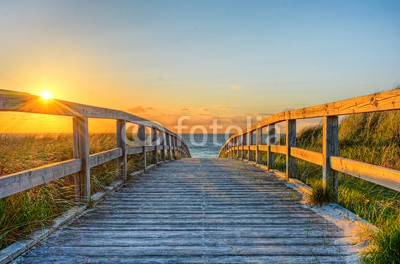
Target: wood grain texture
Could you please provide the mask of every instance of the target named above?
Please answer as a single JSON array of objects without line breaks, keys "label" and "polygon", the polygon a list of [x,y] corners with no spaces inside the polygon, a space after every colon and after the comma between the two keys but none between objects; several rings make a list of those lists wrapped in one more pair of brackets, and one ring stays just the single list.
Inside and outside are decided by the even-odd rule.
[{"label": "wood grain texture", "polygon": [[369,164],[344,158],[331,156],[333,157],[330,157],[332,170],[333,169],[367,181],[377,184],[396,191],[400,192],[400,171],[395,170],[386,168],[379,166]]},{"label": "wood grain texture", "polygon": [[33,95],[26,93],[12,91],[0,89],[0,111],[24,112],[29,113],[34,113],[54,115],[70,116],[74,117],[99,118],[122,120],[144,126],[157,129],[177,137],[188,150],[186,143],[184,143],[180,137],[166,128],[158,124],[144,118],[118,110],[99,107],[54,99],[44,100],[39,96]]},{"label": "wood grain texture", "polygon": [[54,163],[44,166],[30,170],[25,171],[0,177],[0,199],[32,188],[52,181],[72,174],[80,172],[82,169],[82,160],[78,158],[62,162]]},{"label": "wood grain texture", "polygon": [[90,168],[103,164],[110,161],[115,160],[123,156],[123,153],[122,148],[116,148],[109,150],[94,154],[90,155],[89,161],[90,160],[89,165],[90,163]]},{"label": "wood grain texture", "polygon": [[291,155],[296,158],[301,159],[314,164],[322,166],[323,164],[323,157],[322,153],[317,152],[293,147],[291,149]]},{"label": "wood grain texture", "polygon": [[332,169],[330,159],[333,156],[339,156],[339,141],[338,137],[339,129],[338,116],[326,116],[323,118],[322,153],[323,154],[322,177],[323,187],[331,193],[332,201],[334,202],[338,202],[338,186],[339,182],[338,173]]},{"label": "wood grain texture", "polygon": [[152,171],[134,179],[74,222],[50,236],[42,245],[34,248],[18,259],[15,263],[84,262],[101,262],[214,263],[344,263],[348,253],[344,249],[345,245],[337,239],[345,235],[334,225],[299,203],[300,195],[293,195],[292,189],[288,189],[285,184],[274,175],[252,166],[243,167],[243,163],[230,159],[182,159],[157,167]]}]

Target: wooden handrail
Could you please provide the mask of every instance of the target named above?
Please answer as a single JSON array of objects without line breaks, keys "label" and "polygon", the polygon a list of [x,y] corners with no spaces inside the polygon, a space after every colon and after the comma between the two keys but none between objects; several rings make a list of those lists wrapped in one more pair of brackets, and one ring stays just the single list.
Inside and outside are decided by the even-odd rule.
[{"label": "wooden handrail", "polygon": [[[272,169],[274,165],[274,160],[273,153],[277,153],[286,155],[286,170],[285,177],[287,180],[295,175],[296,171],[296,159],[301,159],[322,166],[323,170],[323,185],[331,191],[335,200],[337,200],[338,190],[338,177],[337,172],[342,172],[368,181],[396,191],[400,192],[400,171],[390,169],[344,158],[339,157],[338,150],[338,116],[352,114],[394,110],[400,110],[400,89],[388,91],[354,98],[300,109],[283,112],[273,115],[230,137],[221,148],[219,153],[219,157],[224,156],[243,159],[246,151],[249,153],[249,161],[252,157],[251,151],[255,151],[255,163],[261,163],[260,156],[260,152],[267,152],[268,157],[267,162],[267,168]],[[301,149],[296,147],[296,120],[308,118],[320,118],[323,117],[323,146],[322,153]],[[275,142],[269,142],[265,145],[262,145],[261,141],[257,139],[255,145],[251,144],[247,145],[245,141],[249,134],[256,133],[258,139],[262,137],[262,129],[268,127],[268,139],[271,140],[271,132],[275,125],[280,122],[286,122],[286,146],[275,145]]]},{"label": "wooden handrail", "polygon": [[[73,117],[74,159],[67,161],[55,163],[22,172],[8,175],[0,176],[0,199],[35,187],[69,175],[75,174],[75,192],[77,202],[89,202],[91,196],[90,181],[90,168],[116,159],[121,178],[127,180],[127,155],[139,154],[143,155],[143,169],[147,169],[146,153],[152,153],[153,160],[158,164],[158,151],[162,152],[160,157],[163,161],[185,157],[191,157],[189,149],[181,137],[164,127],[141,117],[117,110],[92,106],[54,99],[45,100],[38,96],[9,90],[0,90],[0,111],[20,112],[68,116]],[[116,119],[117,141],[116,148],[102,152],[89,155],[89,147],[88,118]],[[139,125],[138,136],[140,146],[127,146],[126,129],[126,123],[133,123]],[[151,129],[151,146],[146,146],[145,135],[146,127]]]}]

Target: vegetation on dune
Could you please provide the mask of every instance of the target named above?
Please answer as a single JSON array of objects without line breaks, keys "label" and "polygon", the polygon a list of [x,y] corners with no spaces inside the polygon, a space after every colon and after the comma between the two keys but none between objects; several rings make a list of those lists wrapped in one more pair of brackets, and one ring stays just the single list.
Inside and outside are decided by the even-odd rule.
[{"label": "vegetation on dune", "polygon": [[[60,215],[75,205],[74,200],[74,180],[72,175],[52,182],[0,200],[0,248],[3,248],[15,241],[22,239],[36,230],[46,226],[51,223],[54,218]],[[4,134],[0,136],[0,176],[2,176],[34,168],[55,162],[67,160],[73,157],[72,134],[56,135],[20,135]],[[118,177],[116,161],[109,162],[91,169],[91,181],[92,193],[101,191]],[[116,139],[115,134],[92,134],[90,137],[90,153],[95,153],[116,147]],[[130,155],[128,158],[128,173],[140,169],[140,155]],[[151,157],[147,158],[151,163]]]},{"label": "vegetation on dune", "polygon": [[[372,235],[371,248],[364,254],[364,262],[369,263],[400,263],[400,215],[400,194],[396,192],[345,174],[339,173],[339,204],[345,207],[378,227],[381,231]],[[339,125],[339,155],[343,157],[389,168],[400,170],[400,111],[389,111],[364,114],[357,114],[346,117]],[[297,178],[314,188],[311,201],[314,205],[330,199],[322,191],[322,167],[299,160],[298,165]],[[302,148],[321,152],[322,148],[322,126],[314,126],[302,130],[297,137],[297,145]],[[276,155],[275,168],[283,171],[285,167],[285,155]]]}]

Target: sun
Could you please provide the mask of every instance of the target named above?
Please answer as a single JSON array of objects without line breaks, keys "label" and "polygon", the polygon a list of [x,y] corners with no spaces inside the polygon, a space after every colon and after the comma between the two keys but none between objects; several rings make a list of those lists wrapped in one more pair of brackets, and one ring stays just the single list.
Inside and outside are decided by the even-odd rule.
[{"label": "sun", "polygon": [[43,99],[47,100],[52,98],[52,94],[48,91],[42,91],[41,94],[40,94]]}]

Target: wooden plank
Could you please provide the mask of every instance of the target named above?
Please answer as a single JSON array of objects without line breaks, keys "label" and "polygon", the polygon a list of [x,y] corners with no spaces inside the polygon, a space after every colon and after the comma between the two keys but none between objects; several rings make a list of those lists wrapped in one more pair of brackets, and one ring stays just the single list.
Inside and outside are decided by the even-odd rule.
[{"label": "wooden plank", "polygon": [[322,150],[323,158],[323,166],[322,170],[323,174],[323,187],[329,190],[331,194],[332,198],[332,202],[338,202],[338,173],[331,168],[330,157],[339,155],[339,147],[338,132],[339,128],[337,116],[327,116],[323,118],[323,133],[322,140],[323,146]]},{"label": "wooden plank", "polygon": [[261,152],[268,152],[268,150],[269,146],[267,145],[258,145],[258,151]]},{"label": "wooden plank", "polygon": [[339,157],[331,156],[331,168],[337,171],[342,172],[361,179],[368,181],[387,188],[400,192],[400,171],[382,167],[348,159]]},{"label": "wooden plank", "polygon": [[251,151],[257,151],[257,145],[250,145],[248,149]]},{"label": "wooden plank", "polygon": [[243,131],[242,135],[252,130],[272,124],[284,121],[288,119],[302,119],[319,117],[330,116],[335,116],[352,114],[394,110],[400,110],[400,90],[398,89],[393,90],[343,100],[315,106],[298,109],[279,113],[263,120],[253,125],[249,128]]},{"label": "wooden plank", "polygon": [[295,157],[296,158],[301,159],[314,164],[318,165],[323,166],[323,157],[322,153],[317,152],[308,150],[302,149],[296,147],[292,147],[291,150],[291,156]]},{"label": "wooden plank", "polygon": [[151,141],[152,139],[152,144],[154,147],[154,149],[152,153],[152,158],[154,163],[157,164],[158,164],[158,151],[157,147],[159,144],[159,140],[158,133],[157,129],[153,128],[152,129],[152,134]]},{"label": "wooden plank", "polygon": [[253,160],[253,156],[254,156],[251,148],[252,144],[254,146],[253,150],[255,151],[256,150],[256,146],[253,144],[256,142],[253,142],[253,135],[254,131],[248,131],[250,132],[246,135],[248,136],[247,141],[248,139],[247,144],[248,160],[251,161]]},{"label": "wooden plank", "polygon": [[117,159],[117,167],[119,171],[119,173],[122,179],[125,180],[127,179],[127,161],[126,144],[127,140],[126,131],[126,121],[124,120],[117,120],[117,133],[116,131],[117,137],[117,147],[122,149],[121,150],[121,155],[119,159]]},{"label": "wooden plank", "polygon": [[291,149],[292,147],[296,147],[296,120],[287,120],[286,123],[286,171],[287,179],[291,178],[295,178],[296,173],[297,161],[294,157],[291,156]]},{"label": "wooden plank", "polygon": [[[268,126],[268,130],[267,135],[268,133],[267,142],[268,147],[267,150],[267,167],[271,170],[274,166],[275,161],[275,157],[274,153],[272,149],[272,146],[274,146],[276,142],[275,135],[275,125],[273,124],[269,125]],[[286,154],[285,152],[284,154]],[[286,152],[286,149],[285,150]]]},{"label": "wooden plank", "polygon": [[9,196],[55,180],[81,171],[82,167],[82,160],[78,158],[65,161],[51,164],[40,167],[34,169],[21,172],[0,177],[0,199],[4,198]]},{"label": "wooden plank", "polygon": [[145,171],[147,167],[147,157],[146,152],[147,154],[146,147],[146,130],[145,126],[141,125],[138,127],[138,131],[137,135],[139,144],[142,148],[142,165],[142,169]]},{"label": "wooden plank", "polygon": [[89,157],[90,163],[90,168],[91,168],[119,158],[123,156],[123,152],[122,148],[115,148],[110,150],[109,150],[94,154],[90,155],[90,159]]},{"label": "wooden plank", "polygon": [[[77,116],[91,118],[101,118],[123,120],[137,124],[142,125],[160,130],[176,136],[173,132],[158,124],[144,118],[118,110],[75,103],[67,101],[54,99],[44,100],[39,96],[33,95],[26,93],[12,91],[0,89],[0,111],[5,111],[20,112],[69,116]],[[186,143],[182,143],[187,147]]]},{"label": "wooden plank", "polygon": [[143,147],[139,146],[127,146],[126,151],[127,155],[138,154],[143,153]]},{"label": "wooden plank", "polygon": [[287,153],[287,148],[286,146],[278,145],[271,145],[270,148],[271,152],[276,153],[282,154],[286,155]]},{"label": "wooden plank", "polygon": [[88,203],[90,199],[91,195],[90,178],[89,142],[88,123],[88,117],[73,117],[73,140],[74,144],[73,151],[74,158],[80,158],[82,161],[82,167],[80,172],[76,174],[74,178],[75,196],[75,201],[78,203],[83,202]]},{"label": "wooden plank", "polygon": [[160,142],[161,158],[165,163],[166,159],[166,148],[165,148],[166,146],[165,133],[164,131],[160,131]]},{"label": "wooden plank", "polygon": [[256,133],[256,146],[255,161],[257,164],[261,163],[261,153],[260,148],[262,144],[262,128],[257,128]]}]

